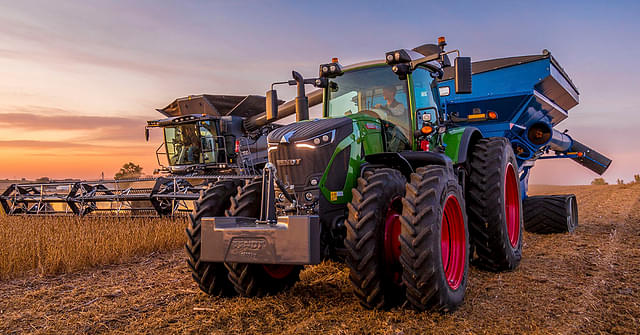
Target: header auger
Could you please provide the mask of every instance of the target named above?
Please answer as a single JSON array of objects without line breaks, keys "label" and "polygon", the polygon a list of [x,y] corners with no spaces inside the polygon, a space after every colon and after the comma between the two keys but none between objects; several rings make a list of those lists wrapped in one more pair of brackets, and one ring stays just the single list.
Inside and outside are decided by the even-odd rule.
[{"label": "header auger", "polygon": [[[473,63],[458,51],[445,51],[444,37],[438,43],[387,52],[384,59],[342,67],[337,60],[320,65],[318,78],[306,79],[294,70],[293,79],[281,83],[298,86],[298,96],[284,111],[290,115],[295,107],[297,122],[272,130],[267,137],[268,161],[261,176],[242,182],[222,181],[204,191],[191,218],[186,247],[194,279],[207,294],[252,296],[276,292],[294,284],[303,265],[317,264],[327,258],[346,260],[355,294],[365,308],[382,308],[403,303],[415,309],[455,310],[463,301],[471,262],[494,272],[517,268],[521,258],[523,228],[527,227],[539,232],[571,231],[578,222],[574,196],[532,197],[536,206],[561,205],[551,229],[538,221],[525,201],[529,170],[537,158],[569,157],[599,173],[604,172],[611,161],[554,128],[578,102],[575,86],[549,53]],[[245,125],[263,125],[284,113],[273,88],[267,92],[266,115],[247,119]],[[304,85],[319,87],[322,94],[323,119],[307,120],[311,99],[305,95]],[[458,54],[452,63],[448,55]]]}]

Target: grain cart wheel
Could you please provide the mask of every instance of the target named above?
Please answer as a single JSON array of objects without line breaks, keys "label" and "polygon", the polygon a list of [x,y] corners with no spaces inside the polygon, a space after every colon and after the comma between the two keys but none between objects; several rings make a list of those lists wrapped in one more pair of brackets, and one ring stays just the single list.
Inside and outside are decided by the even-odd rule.
[{"label": "grain cart wheel", "polygon": [[[270,264],[224,263],[228,271],[228,277],[234,288],[237,293],[243,296],[262,296],[268,294],[275,294],[292,286],[299,280],[299,276],[302,266]],[[260,214],[260,206],[262,194],[262,178],[255,178],[242,187],[234,198],[232,198],[232,205],[226,216],[240,216],[258,218]]]},{"label": "grain cart wheel", "polygon": [[355,295],[359,298],[362,305],[367,308],[382,308],[390,304],[402,296],[401,287],[401,266],[399,262],[400,250],[399,236],[401,227],[400,220],[402,209],[402,199],[405,189],[406,180],[400,172],[394,169],[384,168],[366,172],[357,181],[357,186],[352,191],[353,199],[348,205],[349,213],[345,224],[347,231],[345,246],[348,251],[346,261],[350,271],[349,277],[353,285]]},{"label": "grain cart wheel", "polygon": [[544,234],[557,233],[573,233],[578,224],[578,209],[575,195],[530,196],[523,202],[524,214],[524,226],[527,231],[534,233]]},{"label": "grain cart wheel", "polygon": [[403,268],[402,277],[408,303],[417,310],[432,309],[442,311],[451,311],[457,308],[463,301],[467,284],[469,263],[469,236],[463,191],[452,171],[448,171],[444,166],[428,166],[416,169],[406,187],[406,194],[403,202],[402,227],[400,239],[402,247],[400,261]]},{"label": "grain cart wheel", "polygon": [[510,270],[516,268],[521,260],[522,242],[522,205],[519,185],[517,163],[509,141],[503,137],[481,139],[473,146],[469,163],[469,174],[467,185],[466,195],[470,237],[475,249],[476,256],[475,260],[479,266],[492,271]]},{"label": "grain cart wheel", "polygon": [[224,216],[225,209],[229,208],[231,204],[231,199],[236,192],[240,182],[233,180],[224,180],[216,183],[201,193],[200,198],[196,201],[194,211],[189,216],[190,221],[189,226],[186,230],[186,234],[188,238],[185,248],[188,256],[187,263],[192,272],[192,276],[202,291],[212,296],[229,295],[233,293],[233,288],[227,277],[227,271],[225,267],[222,263],[217,263],[200,261],[201,239],[201,217]]}]

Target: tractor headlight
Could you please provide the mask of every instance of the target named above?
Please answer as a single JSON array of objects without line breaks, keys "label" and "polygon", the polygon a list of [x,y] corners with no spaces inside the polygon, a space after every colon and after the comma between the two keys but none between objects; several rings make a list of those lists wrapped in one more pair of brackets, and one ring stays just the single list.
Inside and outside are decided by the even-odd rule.
[{"label": "tractor headlight", "polygon": [[335,137],[335,130],[331,130],[331,131],[318,135],[312,138],[295,142],[296,147],[301,148],[314,149],[329,144],[333,142]]}]

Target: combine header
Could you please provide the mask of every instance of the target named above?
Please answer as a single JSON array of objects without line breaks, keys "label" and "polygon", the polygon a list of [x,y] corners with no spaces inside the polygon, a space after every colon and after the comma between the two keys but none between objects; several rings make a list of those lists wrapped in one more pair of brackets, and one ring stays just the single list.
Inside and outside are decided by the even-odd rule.
[{"label": "combine header", "polygon": [[[148,141],[150,129],[159,128],[163,130],[164,141],[156,151],[159,169],[153,172],[159,177],[116,180],[70,181],[56,181],[44,183],[11,184],[0,196],[0,205],[8,215],[84,215],[100,213],[107,214],[126,214],[134,216],[164,216],[187,212],[193,208],[190,204],[208,184],[224,179],[250,179],[260,174],[267,160],[267,133],[280,126],[271,123],[294,113],[293,102],[282,104],[280,117],[266,120],[264,116],[265,98],[260,96],[199,95],[178,99],[158,111],[168,118],[148,121],[145,130],[145,136]],[[314,102],[321,98],[320,91],[309,96]]]},{"label": "combine header", "polygon": [[[524,227],[537,232],[572,231],[577,223],[575,196],[526,197],[528,174],[537,159],[570,158],[597,173],[603,173],[612,161],[555,128],[578,102],[578,91],[550,53],[472,63],[457,50],[445,51],[446,42],[440,37],[437,45],[427,44],[411,50],[403,49],[387,52],[384,59],[342,67],[335,58],[329,63],[320,65],[318,78],[305,79],[293,70],[293,81],[299,87],[295,105],[297,122],[275,129],[268,135],[268,161],[261,176],[243,182],[222,179],[203,192],[190,219],[186,247],[193,278],[206,294],[253,296],[277,292],[296,283],[301,267],[330,258],[346,260],[355,295],[366,308],[381,308],[402,304],[417,309],[453,310],[463,302],[468,280],[470,262],[490,271],[513,270],[521,263]],[[313,103],[305,97],[305,84],[323,89],[323,119],[308,120],[308,106]],[[273,88],[267,92],[266,120],[280,115]],[[451,62],[450,53],[458,56]]]}]

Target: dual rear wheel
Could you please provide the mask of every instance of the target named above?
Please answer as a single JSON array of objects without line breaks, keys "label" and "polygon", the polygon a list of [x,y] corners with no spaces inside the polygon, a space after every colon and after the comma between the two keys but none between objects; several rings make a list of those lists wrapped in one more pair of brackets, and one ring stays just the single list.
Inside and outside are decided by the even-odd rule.
[{"label": "dual rear wheel", "polygon": [[353,199],[349,206],[349,215],[346,222],[347,230],[346,246],[348,250],[347,262],[355,293],[362,305],[368,308],[383,308],[405,300],[414,308],[420,310],[431,308],[441,310],[454,310],[462,301],[467,282],[469,242],[462,190],[452,172],[443,166],[428,166],[419,169],[411,175],[409,184],[399,171],[386,168],[366,171],[353,191]]}]

